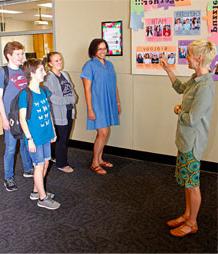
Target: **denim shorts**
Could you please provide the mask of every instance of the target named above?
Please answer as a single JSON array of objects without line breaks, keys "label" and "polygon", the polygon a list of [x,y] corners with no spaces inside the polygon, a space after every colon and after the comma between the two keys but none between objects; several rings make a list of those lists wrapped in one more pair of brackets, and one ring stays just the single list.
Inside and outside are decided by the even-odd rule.
[{"label": "denim shorts", "polygon": [[196,160],[196,159],[194,156],[192,151],[185,153],[183,153],[179,151],[177,157],[176,168],[175,175],[177,182],[180,186],[184,186],[186,188],[191,188],[198,187],[200,184],[200,161]]},{"label": "denim shorts", "polygon": [[32,153],[33,152],[30,152],[30,156],[32,160],[34,166],[41,165],[45,163],[45,161],[47,161],[51,159],[51,146],[50,142],[48,143],[47,143],[43,145],[36,146],[36,152]]}]

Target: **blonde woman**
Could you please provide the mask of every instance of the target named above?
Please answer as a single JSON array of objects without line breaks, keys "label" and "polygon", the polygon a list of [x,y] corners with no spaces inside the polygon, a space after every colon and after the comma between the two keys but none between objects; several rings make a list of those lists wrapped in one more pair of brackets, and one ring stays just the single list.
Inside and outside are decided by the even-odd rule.
[{"label": "blonde woman", "polygon": [[163,68],[167,73],[172,83],[173,87],[179,94],[183,94],[182,104],[175,106],[174,111],[178,116],[178,120],[176,138],[176,143],[178,151],[175,176],[178,184],[181,186],[185,187],[185,193],[186,205],[184,213],[177,218],[167,222],[167,226],[174,228],[170,230],[171,235],[178,237],[182,237],[198,232],[197,218],[201,202],[200,183],[200,160],[205,149],[208,139],[208,133],[212,111],[213,102],[215,91],[215,86],[209,68],[211,62],[216,54],[216,49],[215,45],[208,41],[204,40],[198,40],[193,42],[188,46],[187,59],[189,68],[194,70],[194,73],[188,81],[184,83],[177,79],[164,58],[160,60]]},{"label": "blonde woman", "polygon": [[69,164],[67,155],[68,151],[68,142],[72,127],[74,116],[75,118],[75,109],[76,95],[70,78],[67,72],[63,71],[63,58],[60,52],[50,52],[47,57],[47,59],[50,70],[47,75],[44,84],[50,91],[52,94],[50,98],[52,109],[54,124],[57,136],[57,140],[53,147],[55,151],[56,166],[59,171],[66,173],[72,173],[74,170]]}]

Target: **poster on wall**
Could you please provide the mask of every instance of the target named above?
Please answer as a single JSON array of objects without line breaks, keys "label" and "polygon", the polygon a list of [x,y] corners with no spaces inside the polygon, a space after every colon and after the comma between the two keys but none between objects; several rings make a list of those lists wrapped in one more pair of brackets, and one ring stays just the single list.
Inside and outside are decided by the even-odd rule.
[{"label": "poster on wall", "polygon": [[191,11],[178,11],[174,12],[174,34],[177,35],[200,35],[201,21],[201,12],[199,11],[193,10]]},{"label": "poster on wall", "polygon": [[194,40],[179,40],[178,43],[178,64],[188,64],[187,57],[186,59],[187,55],[187,51],[188,45]]},{"label": "poster on wall", "polygon": [[153,0],[155,1],[149,0],[150,1],[142,0],[131,0],[131,5],[130,24],[130,28],[134,30],[135,31],[137,31],[144,28],[144,23],[143,25],[142,18],[144,17],[144,13],[148,11],[150,11],[154,9],[158,10],[158,9],[162,8],[165,10],[166,10],[170,7],[177,7],[190,6],[192,2],[192,0]]},{"label": "poster on wall", "polygon": [[191,5],[191,0],[133,0],[131,1],[135,1],[136,4],[142,4],[144,6],[144,10],[147,11],[158,8],[162,8],[167,9],[170,7],[174,7],[187,6]]},{"label": "poster on wall", "polygon": [[145,40],[150,41],[172,41],[172,18],[168,17],[170,18],[159,18],[145,19]]},{"label": "poster on wall", "polygon": [[109,50],[107,55],[110,56],[121,56],[123,55],[122,38],[122,21],[108,21],[106,22],[102,22],[102,37],[108,44]]},{"label": "poster on wall", "polygon": [[167,59],[167,63],[173,68],[175,67],[176,61],[176,47],[174,46],[154,46],[150,45],[152,46],[138,46],[136,49],[136,68],[143,69],[162,69],[161,65],[160,64],[160,59],[163,58]]},{"label": "poster on wall", "polygon": [[[192,75],[193,71],[189,69],[186,58],[188,45],[194,40],[200,39],[204,39],[212,41],[218,45],[218,24],[217,19],[218,15],[218,0],[131,0],[131,18],[134,22],[130,22],[132,35],[132,74],[159,75],[167,75],[166,73],[160,65],[160,58],[165,57],[176,75],[181,76],[187,76]],[[217,78],[217,74],[215,75],[217,63],[217,57],[213,67],[214,77]],[[162,49],[168,47],[164,50]]]},{"label": "poster on wall", "polygon": [[207,21],[208,29],[208,40],[209,40],[214,43],[218,46],[218,0],[211,0],[208,2],[207,9],[207,15],[203,18]]}]

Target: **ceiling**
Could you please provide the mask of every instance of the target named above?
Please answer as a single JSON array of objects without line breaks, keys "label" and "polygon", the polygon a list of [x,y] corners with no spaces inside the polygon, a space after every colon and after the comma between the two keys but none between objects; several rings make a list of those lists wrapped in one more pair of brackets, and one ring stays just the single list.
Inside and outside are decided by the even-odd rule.
[{"label": "ceiling", "polygon": [[[16,14],[4,14],[4,18],[8,19],[8,18],[21,21],[33,21],[39,19],[39,17],[35,17],[34,15],[38,14],[39,10],[39,5],[37,4],[53,2],[50,0],[0,0],[0,9],[2,8],[5,10],[21,11],[24,13]],[[53,11],[52,8],[49,8],[41,7],[40,6],[42,15],[45,14],[52,15]],[[50,18],[44,18],[44,17],[41,19],[46,20],[53,20]],[[0,15],[0,22],[1,20],[1,13]]]}]

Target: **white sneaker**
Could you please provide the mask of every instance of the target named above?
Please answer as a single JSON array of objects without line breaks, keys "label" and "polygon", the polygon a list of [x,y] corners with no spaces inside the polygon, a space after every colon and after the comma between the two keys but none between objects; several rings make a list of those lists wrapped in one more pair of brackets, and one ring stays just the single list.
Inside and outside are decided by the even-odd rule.
[{"label": "white sneaker", "polygon": [[71,173],[75,170],[73,168],[69,166],[66,166],[62,168],[59,168],[57,169],[65,173]]}]

